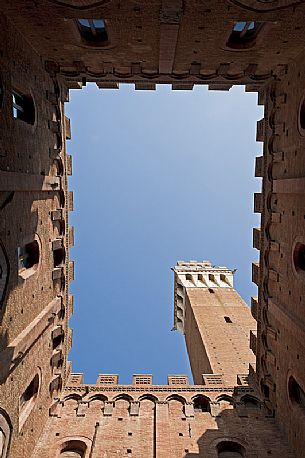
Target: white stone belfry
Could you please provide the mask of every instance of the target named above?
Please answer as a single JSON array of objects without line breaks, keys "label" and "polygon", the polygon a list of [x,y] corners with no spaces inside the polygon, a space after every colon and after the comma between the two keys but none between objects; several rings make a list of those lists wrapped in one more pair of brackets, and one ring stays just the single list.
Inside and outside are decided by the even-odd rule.
[{"label": "white stone belfry", "polygon": [[204,261],[200,262],[196,261],[192,261],[186,262],[182,261],[178,261],[176,266],[173,269],[175,277],[174,290],[174,330],[178,330],[184,333],[185,307],[186,288],[233,288],[233,277],[234,271],[225,267],[220,266],[218,267],[214,266],[208,261]]}]

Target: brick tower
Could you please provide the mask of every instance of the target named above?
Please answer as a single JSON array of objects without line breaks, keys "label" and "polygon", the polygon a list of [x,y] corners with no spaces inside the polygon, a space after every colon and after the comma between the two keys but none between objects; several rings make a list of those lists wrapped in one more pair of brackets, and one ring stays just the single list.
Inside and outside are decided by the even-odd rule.
[{"label": "brick tower", "polygon": [[214,267],[208,262],[179,262],[174,270],[175,276],[175,302],[174,327],[185,334],[185,339],[195,384],[202,384],[202,374],[215,374],[215,381],[220,378],[225,385],[232,386],[237,383],[237,378],[248,374],[249,364],[255,365],[255,357],[249,346],[250,332],[256,333],[256,324],[248,307],[233,288],[233,271],[223,267]]}]

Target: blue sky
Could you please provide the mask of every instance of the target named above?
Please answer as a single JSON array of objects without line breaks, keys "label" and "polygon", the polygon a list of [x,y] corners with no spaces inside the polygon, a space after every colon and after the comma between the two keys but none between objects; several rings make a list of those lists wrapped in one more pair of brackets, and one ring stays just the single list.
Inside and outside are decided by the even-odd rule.
[{"label": "blue sky", "polygon": [[206,86],[198,86],[192,91],[172,91],[170,86],[158,86],[156,91],[135,91],[132,85],[121,85],[119,90],[101,90],[91,84],[81,90],[70,90],[70,103],[66,104],[67,115],[71,117],[72,140],[68,142],[68,151],[73,157],[73,175],[70,179],[70,189],[74,191],[74,209],[69,222],[75,226],[75,245],[70,254],[75,261],[75,280],[70,289],[75,297],[74,315],[70,321],[73,331],[73,345],[70,355],[74,372],[84,372],[86,383],[95,383],[98,373],[114,373],[120,375],[120,383],[131,383],[132,373],[151,373],[155,384],[167,384],[167,374],[191,374],[183,336],[177,332],[170,332],[173,325],[173,274],[171,270],[178,260],[209,260],[214,264],[237,268],[234,287],[248,303],[257,290],[251,282],[251,262],[257,259],[259,253],[252,249],[252,228],[259,225],[258,216],[253,214],[253,193],[260,190],[260,180],[254,177],[254,157],[261,154],[262,144],[255,141],[256,121],[262,117],[262,108],[257,105],[257,94],[245,93],[244,87],[233,87],[230,92],[208,91]]}]

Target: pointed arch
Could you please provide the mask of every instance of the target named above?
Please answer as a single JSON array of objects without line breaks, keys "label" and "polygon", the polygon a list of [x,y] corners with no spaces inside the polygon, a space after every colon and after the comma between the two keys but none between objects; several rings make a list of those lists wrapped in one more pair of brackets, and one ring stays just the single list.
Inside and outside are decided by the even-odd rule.
[{"label": "pointed arch", "polygon": [[82,396],[77,393],[73,393],[68,395],[63,398],[63,402],[69,401],[70,400],[74,400],[78,402],[82,400]]},{"label": "pointed arch", "polygon": [[240,400],[244,403],[246,407],[259,408],[261,403],[260,401],[257,397],[247,394],[243,396],[242,396]]},{"label": "pointed arch", "polygon": [[197,412],[209,412],[211,411],[210,404],[211,400],[208,397],[201,394],[198,394],[194,396],[193,395],[192,399],[194,407],[194,411]]},{"label": "pointed arch", "polygon": [[235,405],[235,400],[230,396],[226,394],[222,394],[216,398],[216,400],[217,402],[224,401],[228,402],[233,405]]},{"label": "pointed arch", "polygon": [[148,400],[149,400],[155,403],[159,401],[159,399],[155,396],[149,393],[148,393],[141,395],[138,399],[139,401]]},{"label": "pointed arch", "polygon": [[98,400],[103,402],[108,401],[108,397],[102,394],[94,394],[88,399],[89,403],[90,403],[90,402]]},{"label": "pointed arch", "polygon": [[166,398],[167,403],[168,402],[173,400],[181,402],[183,404],[187,403],[186,402],[186,399],[180,395],[176,394],[172,394]]},{"label": "pointed arch", "polygon": [[126,393],[121,393],[123,394],[119,394],[113,398],[114,403],[115,402],[119,400],[124,400],[130,402],[134,401],[134,400],[130,395]]}]

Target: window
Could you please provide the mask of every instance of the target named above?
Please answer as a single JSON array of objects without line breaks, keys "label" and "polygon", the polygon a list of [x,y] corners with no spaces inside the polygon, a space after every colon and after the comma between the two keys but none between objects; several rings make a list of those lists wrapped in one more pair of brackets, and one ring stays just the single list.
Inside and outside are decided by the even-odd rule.
[{"label": "window", "polygon": [[53,251],[53,255],[54,267],[56,267],[60,266],[64,263],[65,259],[65,249],[63,248],[59,248]]},{"label": "window", "polygon": [[263,26],[263,22],[245,21],[239,21],[235,23],[227,44],[230,48],[241,49],[246,49],[251,47],[255,45],[257,35]]},{"label": "window", "polygon": [[82,38],[85,44],[93,46],[100,46],[104,45],[108,43],[108,35],[104,19],[78,19],[77,24]]},{"label": "window", "polygon": [[19,119],[29,124],[33,125],[35,121],[35,109],[33,99],[30,95],[26,95],[13,91],[12,96],[13,118]]},{"label": "window", "polygon": [[194,411],[197,412],[210,412],[210,406],[209,399],[203,396],[197,396],[194,400]]},{"label": "window", "polygon": [[294,378],[295,377],[290,376],[288,383],[288,390],[290,399],[292,403],[297,404],[302,407],[305,408],[305,393],[303,390]]},{"label": "window", "polygon": [[[39,245],[36,239],[33,242],[29,243],[22,247],[18,247],[18,265],[19,275],[24,276],[24,272],[28,273],[27,271],[31,270],[36,271],[39,261]],[[33,273],[35,272],[30,272]]]},{"label": "window", "polygon": [[60,454],[60,458],[83,458],[85,457],[86,447],[85,443],[81,441],[75,440],[71,441],[68,441],[63,447]]},{"label": "window", "polygon": [[229,441],[226,441],[219,443],[217,447],[218,455],[219,458],[240,458],[245,456],[245,452],[243,447],[239,444],[237,442]]},{"label": "window", "polygon": [[2,244],[1,239],[0,241],[0,309],[1,307],[2,302],[3,303],[6,292],[8,282],[9,274],[9,266],[6,253]]},{"label": "window", "polygon": [[[4,89],[3,91],[3,86],[0,78],[0,110],[2,107],[3,99]],[[1,453],[0,456],[1,458]],[[0,449],[1,451],[1,447]]]},{"label": "window", "polygon": [[232,323],[232,319],[231,321],[230,317],[226,316],[224,316],[224,321],[225,319],[226,323]]},{"label": "window", "polygon": [[34,406],[39,391],[40,379],[39,374],[36,374],[31,382],[21,396],[19,402],[19,408],[20,412],[19,419],[19,431],[22,427]]},{"label": "window", "polygon": [[305,246],[303,243],[297,242],[299,243],[296,243],[293,254],[293,258],[294,266],[297,272],[304,271],[305,271]]},{"label": "window", "polygon": [[6,412],[1,409],[0,410],[0,457],[2,458],[6,458],[8,455],[11,432],[11,429],[12,431],[10,420]]}]

